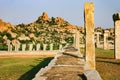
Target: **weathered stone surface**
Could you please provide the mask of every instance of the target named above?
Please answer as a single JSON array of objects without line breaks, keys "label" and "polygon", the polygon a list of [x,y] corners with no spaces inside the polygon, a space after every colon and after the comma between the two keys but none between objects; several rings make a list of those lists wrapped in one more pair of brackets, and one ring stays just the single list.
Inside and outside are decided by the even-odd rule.
[{"label": "weathered stone surface", "polygon": [[115,57],[116,59],[120,59],[120,13],[116,13],[118,14],[114,14],[113,17],[114,22],[115,34]]},{"label": "weathered stone surface", "polygon": [[[44,68],[43,68],[36,74],[34,79],[31,80],[45,80],[43,79],[48,80],[102,80],[98,72],[95,70],[90,69],[86,64],[85,59],[81,57],[80,59],[79,55],[75,55],[71,53],[69,53],[69,54],[65,52],[61,53],[63,52],[59,52],[49,64]],[[72,48],[68,45],[67,49],[71,49]],[[85,70],[85,66],[89,68],[87,68]]]},{"label": "weathered stone surface", "polygon": [[88,70],[84,73],[87,78],[87,80],[102,80],[99,74],[96,70]]},{"label": "weathered stone surface", "polygon": [[91,2],[86,2],[84,8],[84,12],[85,22],[86,36],[86,49],[85,47],[86,51],[85,49],[86,55],[86,61],[88,65],[90,68],[91,69],[95,69],[95,47],[94,42],[95,44],[94,37],[94,4]]},{"label": "weathered stone surface", "polygon": [[104,49],[105,50],[109,49],[108,46],[108,36],[109,32],[110,31],[106,30],[104,32],[104,47],[103,45]]}]

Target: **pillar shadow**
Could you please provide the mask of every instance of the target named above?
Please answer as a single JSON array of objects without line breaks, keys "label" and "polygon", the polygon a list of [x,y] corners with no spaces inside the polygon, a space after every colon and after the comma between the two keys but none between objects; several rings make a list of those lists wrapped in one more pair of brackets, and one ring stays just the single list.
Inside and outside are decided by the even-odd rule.
[{"label": "pillar shadow", "polygon": [[81,80],[87,80],[87,77],[83,74],[79,74],[77,75],[83,79]]},{"label": "pillar shadow", "polygon": [[[32,80],[40,69],[48,65],[48,63],[54,58],[46,58],[36,66],[31,65],[29,66],[33,67],[31,70],[25,73],[21,76],[20,75],[19,79],[16,80]],[[35,59],[38,61],[40,59]]]},{"label": "pillar shadow", "polygon": [[97,62],[101,62],[113,64],[120,65],[120,60],[116,60],[113,58],[104,58],[106,57],[102,58],[104,57],[100,57],[96,59]]},{"label": "pillar shadow", "polygon": [[104,59],[116,59],[113,57],[97,57],[95,58]]}]

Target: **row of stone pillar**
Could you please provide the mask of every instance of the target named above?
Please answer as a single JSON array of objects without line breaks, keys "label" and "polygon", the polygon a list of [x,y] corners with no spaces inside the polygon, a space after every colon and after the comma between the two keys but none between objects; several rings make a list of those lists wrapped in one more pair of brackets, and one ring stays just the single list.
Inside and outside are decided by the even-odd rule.
[{"label": "row of stone pillar", "polygon": [[[108,44],[108,40],[109,32],[110,31],[106,30],[104,32],[104,39],[103,43],[104,41],[103,46],[104,51],[105,50],[109,49]],[[99,32],[95,32],[96,36],[97,34],[96,43],[96,47],[99,48],[100,44],[99,36],[103,33]]]},{"label": "row of stone pillar", "polygon": [[[17,45],[14,46],[15,48],[14,52],[15,51],[19,51],[20,45],[15,44]],[[22,44],[22,51],[26,51],[27,44],[26,46],[26,44]],[[28,44],[29,46],[29,51],[33,51],[33,44]],[[40,44],[37,44],[36,47],[36,51],[42,50],[40,49],[40,47],[41,49]],[[8,51],[12,51],[12,47],[13,47],[10,43],[8,46]],[[47,45],[48,44],[43,44],[43,51],[46,51]],[[53,49],[53,46],[55,45],[51,44],[50,45],[50,51],[54,50]],[[60,45],[59,48],[59,50],[62,49],[62,45]]]}]

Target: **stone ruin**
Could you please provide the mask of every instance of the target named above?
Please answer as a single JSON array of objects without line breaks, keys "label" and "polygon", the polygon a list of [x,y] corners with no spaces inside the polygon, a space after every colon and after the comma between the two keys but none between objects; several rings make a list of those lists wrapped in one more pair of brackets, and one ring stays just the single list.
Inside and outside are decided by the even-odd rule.
[{"label": "stone ruin", "polygon": [[[84,78],[87,78],[85,80],[102,80],[101,77],[99,76],[99,73],[95,70],[96,69],[96,66],[95,66],[95,41],[94,41],[94,4],[92,2],[87,2],[87,3],[86,2],[84,7],[84,18],[86,19],[84,21],[85,21],[85,29],[86,29],[86,34],[85,35],[86,36],[86,43],[85,43],[85,54],[86,54],[85,59],[82,60],[82,58],[83,56],[79,55],[81,53],[79,52],[79,48],[80,46],[79,46],[79,41],[78,40],[79,40],[79,36],[78,35],[80,33],[76,32],[76,35],[73,36],[76,38],[74,40],[75,41],[74,47],[70,45],[67,45],[63,48],[63,50],[62,50],[63,51],[57,54],[54,59],[49,63],[49,65],[46,67],[41,69],[38,73],[36,74],[35,78],[33,80],[50,80],[53,79],[53,78],[57,80],[59,79],[60,80],[64,79],[65,80],[68,79],[68,77],[67,78],[64,76],[61,77],[61,75],[64,75],[65,72],[72,72],[68,74],[68,75],[72,73],[73,70],[73,74],[72,75],[78,75],[78,73],[82,73],[82,74],[80,74],[82,76],[82,74],[84,75]],[[68,60],[65,60],[63,62],[59,62],[60,59],[61,59],[61,57],[68,56],[71,57],[71,59],[72,59],[72,57],[76,58],[78,60],[77,62],[72,62],[72,60],[69,60],[69,59]],[[83,77],[81,77],[81,79],[80,78],[78,79],[78,77],[75,78],[74,80],[84,80],[84,79],[82,79]],[[73,80],[71,76],[69,80]],[[56,71],[52,72],[56,68]],[[78,70],[75,70],[75,69],[79,68]],[[65,70],[64,67],[67,67]],[[60,71],[58,71],[60,67]],[[78,65],[81,64],[82,66]],[[66,59],[66,58],[63,58],[63,59]],[[64,70],[64,72],[61,71]],[[76,74],[76,71],[77,71],[77,74]],[[73,65],[73,63],[75,64]],[[70,62],[70,63],[67,63]],[[76,40],[76,39],[78,39]],[[80,60],[80,62],[79,61]],[[85,66],[85,65],[87,65]],[[71,70],[71,69],[73,69]],[[54,73],[54,72],[56,72]],[[77,36],[78,36],[78,37]],[[78,53],[77,52],[78,52]],[[76,53],[77,53],[77,54]],[[68,61],[69,60],[69,61]],[[67,61],[68,61],[68,62]],[[57,62],[58,62],[58,63]],[[72,64],[71,63],[72,63]],[[75,67],[75,68],[74,68]],[[62,68],[63,68],[63,69]],[[81,71],[80,70],[81,70]],[[79,72],[80,71],[80,72]],[[56,75],[56,76],[55,76]]]},{"label": "stone ruin", "polygon": [[[22,48],[20,51],[20,43],[16,40],[12,41],[8,40],[6,40],[6,43],[8,47],[8,52],[16,51],[15,52],[21,51],[46,51],[48,45],[47,44],[43,44],[43,49],[41,49],[41,47],[40,43],[36,44],[35,46],[36,48],[35,50],[33,46],[34,46],[34,44],[21,44],[21,48]],[[51,48],[47,51],[54,51],[53,47],[54,47],[53,43],[51,43],[49,47]],[[62,48],[62,43],[61,45],[60,43],[58,51],[59,50],[63,49]],[[28,46],[28,50],[27,50],[27,46]],[[14,46],[15,49],[13,49]]]},{"label": "stone ruin", "polygon": [[[86,53],[85,60],[87,65],[91,70],[95,70],[96,69],[95,60],[95,45],[94,34],[97,34],[96,45],[99,49],[100,43],[99,35],[100,35],[102,34],[98,32],[94,32],[94,4],[90,2],[86,3],[85,2],[84,11],[84,17],[86,33],[85,35],[86,39],[85,46],[85,55]],[[120,59],[120,36],[119,38],[120,34],[120,13],[117,13],[113,15],[114,27],[115,25],[114,29],[115,27],[115,47],[114,45],[115,53],[115,57],[116,59]],[[8,51],[12,51],[12,45],[15,46],[15,51],[19,51],[19,46],[20,44],[16,41],[14,41],[12,42],[8,40],[7,43],[8,47]],[[109,33],[110,32],[106,30],[105,29],[104,34],[103,49],[109,49],[108,39]],[[79,51],[80,46],[79,41],[79,32],[76,32],[74,36],[74,47],[76,47]],[[22,44],[22,51],[26,51],[26,44]],[[33,51],[33,44],[29,44],[29,51]],[[43,44],[43,51],[46,51],[47,44]],[[36,50],[39,51],[40,49],[40,44],[35,45],[37,46]],[[50,51],[54,50],[53,49],[53,44],[50,44]],[[60,51],[62,48],[61,44],[59,47]],[[96,80],[94,79],[89,79],[92,80]],[[33,79],[36,80],[38,79]]]},{"label": "stone ruin", "polygon": [[117,13],[113,15],[114,26],[115,30],[115,49],[114,47],[115,51],[114,49],[115,53],[115,57],[116,59],[120,59],[120,13]]}]

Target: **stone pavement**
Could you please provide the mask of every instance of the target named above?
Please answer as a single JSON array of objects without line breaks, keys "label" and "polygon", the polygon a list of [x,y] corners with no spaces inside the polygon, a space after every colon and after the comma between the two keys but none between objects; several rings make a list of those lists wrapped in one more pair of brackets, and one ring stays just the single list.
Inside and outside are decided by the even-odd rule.
[{"label": "stone pavement", "polygon": [[61,52],[59,52],[49,64],[44,68],[43,68],[36,74],[34,79],[32,80],[102,80],[100,76],[99,77],[99,73],[95,70],[90,69],[87,65],[84,57],[78,52],[80,50],[75,49],[73,46],[69,45],[67,45],[67,46],[63,48]]}]

